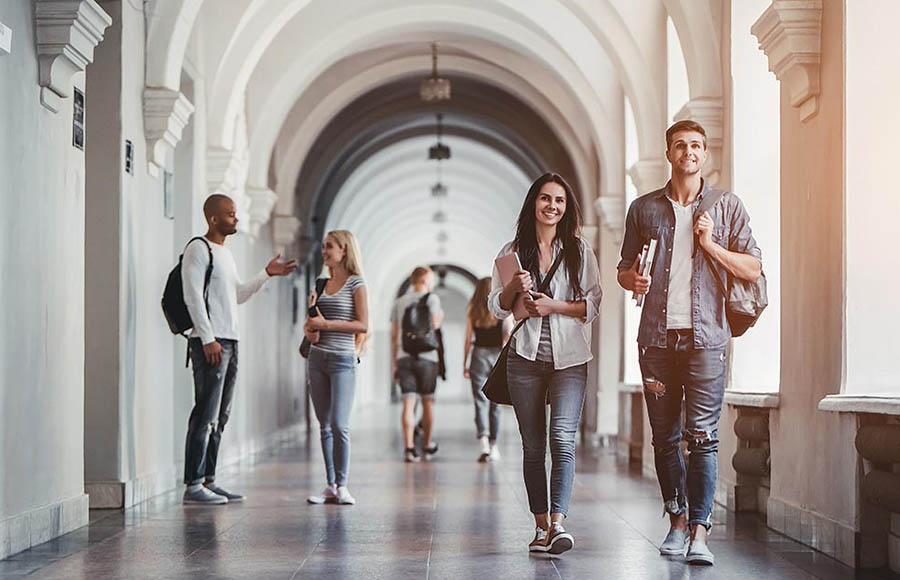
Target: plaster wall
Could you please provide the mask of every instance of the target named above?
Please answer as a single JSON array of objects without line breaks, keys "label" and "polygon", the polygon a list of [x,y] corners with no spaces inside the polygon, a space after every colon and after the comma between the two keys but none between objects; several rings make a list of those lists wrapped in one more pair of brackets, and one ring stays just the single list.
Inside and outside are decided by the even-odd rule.
[{"label": "plaster wall", "polygon": [[[12,53],[0,56],[0,152],[0,197],[4,208],[0,220],[0,269],[3,273],[0,295],[0,400],[0,558],[85,524],[88,516],[82,485],[83,372],[84,358],[84,154],[72,145],[72,97],[63,100],[62,108],[56,115],[41,105],[34,31],[33,1],[13,0],[0,3],[0,19],[13,30]],[[75,74],[74,86],[85,89],[84,74]],[[88,116],[98,111],[89,109]]]}]

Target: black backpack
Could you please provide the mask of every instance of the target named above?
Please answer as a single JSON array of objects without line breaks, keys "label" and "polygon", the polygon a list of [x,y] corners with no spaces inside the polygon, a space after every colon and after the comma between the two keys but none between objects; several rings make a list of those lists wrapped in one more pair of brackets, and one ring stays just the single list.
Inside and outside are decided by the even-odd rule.
[{"label": "black backpack", "polygon": [[402,341],[402,347],[405,352],[414,356],[421,353],[438,349],[438,338],[432,323],[432,318],[427,302],[431,294],[427,293],[417,301],[407,307],[404,311],[401,323]]},{"label": "black backpack", "polygon": [[[180,334],[186,336],[186,332],[194,326],[185,302],[181,274],[182,270],[183,252],[176,265],[169,274],[161,302],[163,313],[173,334]],[[211,247],[204,237],[196,237],[191,239],[185,247],[195,240],[201,240],[207,247],[209,254],[209,264],[206,270],[203,293],[206,304],[207,312],[209,311],[208,296],[208,289],[213,267],[213,256]]]}]

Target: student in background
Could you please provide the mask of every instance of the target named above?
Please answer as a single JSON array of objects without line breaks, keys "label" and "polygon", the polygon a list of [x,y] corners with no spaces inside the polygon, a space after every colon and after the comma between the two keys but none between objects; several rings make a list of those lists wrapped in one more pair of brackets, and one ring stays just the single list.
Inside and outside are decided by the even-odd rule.
[{"label": "student in background", "polygon": [[476,432],[480,447],[479,462],[497,461],[501,458],[496,444],[500,426],[501,411],[498,404],[488,400],[481,390],[503,346],[508,339],[511,328],[511,319],[499,320],[489,311],[487,302],[491,287],[491,278],[487,277],[477,281],[474,292],[466,312],[466,329],[464,347],[464,377],[471,380],[472,393],[474,402]]}]

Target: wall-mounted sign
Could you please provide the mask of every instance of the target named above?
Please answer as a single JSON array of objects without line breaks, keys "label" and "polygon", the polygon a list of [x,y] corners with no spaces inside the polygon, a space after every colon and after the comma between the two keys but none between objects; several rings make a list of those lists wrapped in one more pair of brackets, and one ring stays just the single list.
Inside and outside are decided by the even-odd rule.
[{"label": "wall-mounted sign", "polygon": [[133,154],[134,154],[132,141],[126,139],[125,144],[125,171],[129,174],[134,175],[133,158]]},{"label": "wall-mounted sign", "polygon": [[73,97],[73,146],[81,150],[84,150],[84,119],[85,115],[84,108],[84,93],[75,87]]},{"label": "wall-mounted sign", "polygon": [[168,219],[174,219],[174,206],[173,202],[174,188],[174,173],[166,171],[163,178],[163,190],[164,212],[164,217]]}]

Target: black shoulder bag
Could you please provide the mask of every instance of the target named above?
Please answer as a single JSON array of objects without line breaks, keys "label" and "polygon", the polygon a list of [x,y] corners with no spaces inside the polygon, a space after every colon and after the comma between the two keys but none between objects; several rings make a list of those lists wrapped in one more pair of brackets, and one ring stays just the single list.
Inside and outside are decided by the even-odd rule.
[{"label": "black shoulder bag", "polygon": [[[513,330],[508,341],[504,346],[498,358],[490,372],[482,389],[483,394],[492,402],[505,405],[512,405],[508,384],[507,369],[508,354],[512,339],[516,332],[527,322],[528,317],[518,322]],[[558,255],[537,291],[541,293],[545,293],[549,285],[564,257],[564,251],[560,250]]]},{"label": "black shoulder bag", "polygon": [[[740,337],[751,327],[755,324],[768,304],[766,278],[763,271],[755,282],[748,281],[732,276],[727,276],[728,286],[724,283],[710,255],[704,250],[704,256],[708,265],[716,280],[719,288],[726,300],[726,317],[728,321],[732,337]],[[695,218],[715,205],[726,193],[722,190],[710,190],[708,194],[701,202],[694,214]]]},{"label": "black shoulder bag", "polygon": [[[309,307],[308,313],[308,317],[315,317],[318,313],[317,305],[319,297],[323,292],[328,281],[328,278],[320,278],[316,280],[316,290],[315,301],[313,305]],[[304,358],[308,358],[311,345],[311,342],[304,336],[300,346],[300,355]]]}]

